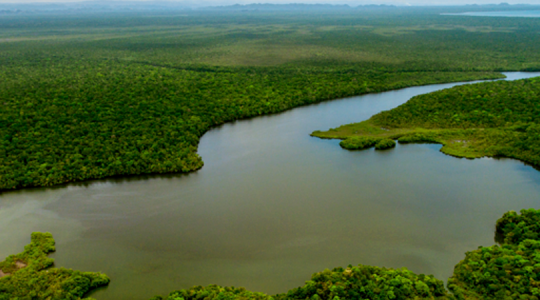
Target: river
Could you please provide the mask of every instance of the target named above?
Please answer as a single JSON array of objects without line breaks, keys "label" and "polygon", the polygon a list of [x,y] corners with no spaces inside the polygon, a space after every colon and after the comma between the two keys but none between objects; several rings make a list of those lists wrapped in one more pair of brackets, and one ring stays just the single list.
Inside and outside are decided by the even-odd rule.
[{"label": "river", "polygon": [[[0,195],[0,259],[21,251],[34,231],[50,231],[57,241],[56,266],[88,271],[102,271],[112,278],[110,286],[91,295],[98,300],[145,299],[177,289],[212,284],[239,286],[266,293],[280,293],[301,285],[315,272],[334,267],[362,264],[399,268],[406,267],[415,272],[429,274],[445,280],[451,275],[454,265],[464,258],[464,252],[493,244],[494,223],[505,211],[540,207],[540,172],[516,160],[483,158],[474,160],[459,159],[439,153],[440,145],[400,145],[389,151],[345,151],[340,148],[337,140],[324,140],[308,136],[312,132],[363,120],[378,112],[396,107],[414,96],[450,87],[456,84],[440,84],[335,100],[298,108],[279,114],[229,123],[207,132],[200,141],[199,152],[206,164],[200,171],[188,174],[97,180],[57,187],[5,192]],[[506,73],[510,80],[540,75],[540,73]]]},{"label": "river", "polygon": [[499,11],[477,12],[454,13],[444,13],[440,15],[450,15],[463,16],[486,17],[517,17],[540,18],[540,10],[518,10],[514,11]]}]

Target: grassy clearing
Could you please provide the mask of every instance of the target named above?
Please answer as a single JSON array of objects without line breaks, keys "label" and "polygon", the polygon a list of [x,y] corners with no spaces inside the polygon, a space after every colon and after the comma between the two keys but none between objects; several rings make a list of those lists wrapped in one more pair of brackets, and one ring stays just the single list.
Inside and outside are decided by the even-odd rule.
[{"label": "grassy clearing", "polygon": [[[490,144],[486,143],[491,137],[503,134],[505,133],[498,130],[474,129],[467,130],[455,129],[436,129],[414,128],[396,128],[388,129],[376,124],[371,120],[367,120],[362,122],[346,125],[326,131],[316,131],[311,134],[313,136],[326,139],[339,139],[344,140],[340,144],[343,148],[351,150],[357,150],[371,148],[379,141],[384,140],[395,140],[401,143],[429,143],[442,144],[441,152],[452,156],[468,158],[478,158],[486,156],[495,156],[499,153],[490,149]],[[367,138],[373,141],[369,146],[359,148],[354,146],[355,142],[363,138]]]}]

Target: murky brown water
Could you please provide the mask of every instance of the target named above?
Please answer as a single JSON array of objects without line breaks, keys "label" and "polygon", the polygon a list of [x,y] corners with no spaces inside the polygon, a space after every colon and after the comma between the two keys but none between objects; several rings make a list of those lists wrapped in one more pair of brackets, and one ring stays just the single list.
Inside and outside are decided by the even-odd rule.
[{"label": "murky brown water", "polygon": [[[205,134],[198,149],[206,164],[202,170],[188,175],[161,176],[95,181],[50,189],[33,189],[0,194],[0,260],[9,254],[20,252],[33,231],[51,231],[57,240],[56,265],[87,271],[103,271],[113,279],[110,286],[93,294],[95,299],[145,299],[177,289],[210,284],[241,286],[266,293],[280,293],[301,285],[315,272],[331,267],[365,264],[398,268],[406,267],[416,272],[432,274],[445,281],[466,251],[493,244],[494,223],[505,211],[540,207],[540,172],[517,161],[485,159],[469,160],[453,158],[440,153],[438,145],[400,145],[395,149],[382,152],[371,150],[350,152],[340,149],[338,141],[313,138],[308,133],[366,119],[380,111],[395,107],[413,96],[452,86],[448,84],[421,87],[332,101],[295,109],[281,114],[227,124]],[[540,74],[511,73],[513,79]]]}]

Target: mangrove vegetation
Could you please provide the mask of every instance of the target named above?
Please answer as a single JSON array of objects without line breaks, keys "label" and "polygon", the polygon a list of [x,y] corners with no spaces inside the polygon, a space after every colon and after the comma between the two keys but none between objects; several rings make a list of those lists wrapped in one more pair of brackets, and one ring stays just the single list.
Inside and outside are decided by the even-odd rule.
[{"label": "mangrove vegetation", "polygon": [[453,277],[449,279],[448,286],[458,299],[540,299],[540,210],[528,209],[530,210],[522,210],[520,215],[513,211],[507,212],[496,222],[496,239],[501,244],[488,247],[480,247],[476,250],[466,253],[465,259],[456,265]]},{"label": "mangrove vegetation", "polygon": [[[200,138],[207,131],[226,122],[281,112],[296,107],[338,98],[429,84],[503,78],[502,71],[540,71],[540,18],[476,18],[441,15],[447,8],[376,8],[293,11],[258,10],[255,6],[247,9],[215,9],[149,14],[134,12],[71,15],[1,13],[0,25],[0,190],[57,185],[69,182],[117,176],[195,171],[203,166],[202,158],[196,153]],[[496,224],[496,245],[467,252],[464,260],[457,264],[446,290],[442,281],[428,275],[416,274],[406,269],[391,269],[361,265],[318,272],[303,286],[273,296],[232,287],[208,286],[174,291],[167,296],[155,296],[153,300],[241,300],[440,299],[523,299],[538,300],[540,296],[540,211],[507,212]],[[416,97],[398,108],[378,114],[366,121],[312,134],[319,137],[343,139],[341,147],[353,150],[372,148],[387,150],[399,143],[441,143],[443,153],[461,157],[505,156],[540,166],[540,82],[538,78],[511,82],[499,81],[461,86]],[[56,268],[48,254],[56,250],[50,233],[33,233],[29,244],[22,253],[10,256],[0,263],[0,299],[84,299],[92,290],[110,283],[105,274]]]},{"label": "mangrove vegetation", "polygon": [[360,265],[344,268],[337,268],[316,273],[312,277],[304,286],[291,290],[285,294],[281,294],[273,296],[248,291],[242,288],[224,287],[213,285],[206,287],[196,287],[186,290],[175,291],[165,297],[157,296],[150,300],[176,300],[223,299],[238,300],[243,299],[266,300],[291,300],[318,299],[322,300],[357,299],[383,300],[390,299],[450,299],[445,289],[442,281],[436,279],[432,276],[418,275],[404,268],[396,270],[369,266]]},{"label": "mangrove vegetation", "polygon": [[84,272],[61,268],[53,268],[54,260],[46,256],[55,250],[55,241],[50,233],[44,233],[34,232],[31,236],[31,243],[27,245],[22,253],[8,256],[4,261],[0,262],[0,300],[29,300],[34,299],[61,300],[68,300],[89,299],[91,298],[82,298],[87,294],[98,287],[105,286],[109,283],[110,279],[104,274],[91,272]]},{"label": "mangrove vegetation", "polygon": [[[540,37],[537,33],[539,19],[476,18],[440,15],[444,8],[387,8],[310,10],[300,15],[294,11],[259,11],[215,10],[188,11],[181,15],[171,12],[148,16],[142,13],[80,14],[0,15],[0,144],[0,190],[45,186],[108,176],[192,171],[203,167],[203,162],[196,152],[200,137],[210,128],[230,121],[279,112],[298,106],[337,98],[425,84],[499,78],[504,70],[540,70]],[[392,145],[386,141],[381,149]]]},{"label": "mangrove vegetation", "polygon": [[445,145],[440,149],[444,153],[459,157],[475,158],[486,156],[515,158],[536,166],[540,166],[540,77],[516,81],[499,81],[460,86],[414,97],[406,103],[392,110],[382,112],[363,122],[347,125],[325,132],[313,132],[314,136],[326,138],[337,138],[344,139],[340,144],[344,149],[364,149],[375,145],[379,140],[396,139],[401,143],[437,143]]}]

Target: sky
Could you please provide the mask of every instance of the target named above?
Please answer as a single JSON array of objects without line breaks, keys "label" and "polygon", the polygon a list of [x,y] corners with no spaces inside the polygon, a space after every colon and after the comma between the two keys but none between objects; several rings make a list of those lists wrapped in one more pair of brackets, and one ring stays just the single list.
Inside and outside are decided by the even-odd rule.
[{"label": "sky", "polygon": [[[454,5],[477,4],[497,4],[501,2],[512,4],[533,4],[540,5],[540,0],[504,0],[500,1],[488,0],[455,0],[451,1],[447,0],[204,0],[200,2],[211,3],[215,3],[220,5],[227,4],[232,4],[269,3],[283,4],[288,3],[314,3],[337,4],[361,5],[374,4],[412,5]],[[82,2],[79,0],[0,0],[0,3],[53,3]],[[168,2],[175,2],[181,4],[184,2],[189,3],[194,2],[190,0],[164,0]],[[146,0],[115,0],[118,1],[140,2],[144,1],[151,2]]]}]

